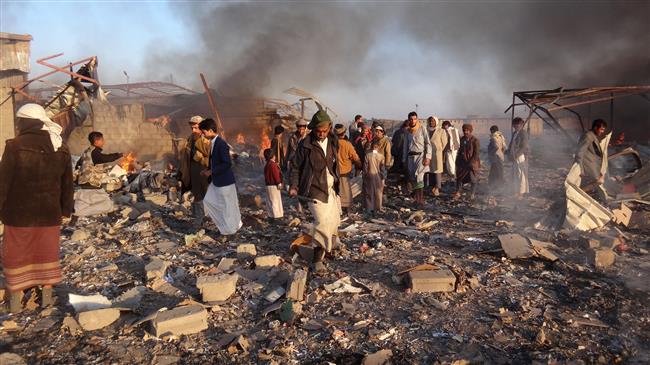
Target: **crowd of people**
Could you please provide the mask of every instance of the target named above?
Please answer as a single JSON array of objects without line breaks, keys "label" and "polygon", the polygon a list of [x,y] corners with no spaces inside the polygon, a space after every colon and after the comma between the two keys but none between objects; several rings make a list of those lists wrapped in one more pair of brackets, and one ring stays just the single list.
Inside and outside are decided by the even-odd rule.
[{"label": "crowd of people", "polygon": [[[334,123],[325,110],[318,110],[309,121],[298,120],[295,131],[286,138],[284,127],[276,126],[271,147],[262,153],[267,162],[264,171],[269,219],[274,223],[284,215],[282,192],[286,190],[290,198],[296,198],[299,212],[306,206],[313,220],[310,236],[315,247],[312,268],[317,274],[327,270],[324,259],[339,243],[338,232],[342,214],[353,214],[352,180],[361,176],[364,213],[369,217],[383,211],[383,191],[389,171],[403,177],[403,191],[412,197],[416,208],[423,209],[425,190],[430,188],[432,197],[441,196],[443,175],[455,186],[452,198],[459,199],[464,188],[468,184],[470,201],[475,198],[480,172],[480,143],[471,124],[463,124],[461,137],[451,123],[432,116],[423,123],[415,112],[410,112],[406,120],[389,139],[383,125],[377,121],[368,126],[359,114],[349,128]],[[50,120],[40,105],[27,103],[16,112],[18,135],[7,142],[0,165],[0,218],[4,224],[2,263],[11,312],[21,311],[22,290],[36,286],[41,287],[42,306],[52,305],[52,286],[62,281],[59,257],[61,220],[74,214],[72,157],[61,137],[61,127]],[[220,135],[215,120],[195,116],[190,119],[191,134],[181,152],[179,170],[182,189],[193,194],[192,211],[194,226],[199,229],[207,214],[222,235],[234,235],[242,226],[236,183],[229,145]],[[516,118],[512,121],[513,136],[509,144],[497,126],[492,126],[488,150],[490,192],[505,187],[504,161],[512,161],[512,182],[515,196],[521,200],[529,192],[528,179],[529,147],[524,119]],[[583,189],[589,193],[598,191],[604,182],[603,152],[599,142],[608,126],[599,118],[579,142],[574,161],[580,165]],[[92,132],[89,136],[90,147],[84,152],[77,167],[83,169],[119,159],[123,154],[103,154],[104,139],[100,132]]]}]

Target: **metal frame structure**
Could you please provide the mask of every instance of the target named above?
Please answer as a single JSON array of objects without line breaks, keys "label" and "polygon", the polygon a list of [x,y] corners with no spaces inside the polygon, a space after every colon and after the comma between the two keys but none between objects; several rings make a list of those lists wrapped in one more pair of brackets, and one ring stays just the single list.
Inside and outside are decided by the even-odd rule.
[{"label": "metal frame structure", "polygon": [[561,132],[573,142],[574,139],[560,124],[558,120],[552,113],[559,110],[565,110],[575,115],[579,122],[583,132],[585,129],[581,114],[573,109],[578,106],[605,102],[610,101],[610,121],[613,126],[614,116],[614,99],[638,95],[650,103],[650,85],[645,86],[601,87],[567,89],[563,88],[548,90],[541,90],[521,91],[513,92],[512,103],[503,113],[511,112],[511,116],[514,120],[515,108],[518,106],[526,106],[529,110],[529,114],[525,121],[526,124],[534,114],[536,115],[555,130]]}]

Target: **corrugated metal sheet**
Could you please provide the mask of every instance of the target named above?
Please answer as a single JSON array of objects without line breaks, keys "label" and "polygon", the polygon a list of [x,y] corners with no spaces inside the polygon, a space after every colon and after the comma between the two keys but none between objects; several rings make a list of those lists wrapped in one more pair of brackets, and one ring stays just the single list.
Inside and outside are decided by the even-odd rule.
[{"label": "corrugated metal sheet", "polygon": [[22,72],[29,73],[30,71],[30,46],[31,36],[27,35],[18,35],[6,33],[0,33],[0,71],[13,70],[18,70]]}]

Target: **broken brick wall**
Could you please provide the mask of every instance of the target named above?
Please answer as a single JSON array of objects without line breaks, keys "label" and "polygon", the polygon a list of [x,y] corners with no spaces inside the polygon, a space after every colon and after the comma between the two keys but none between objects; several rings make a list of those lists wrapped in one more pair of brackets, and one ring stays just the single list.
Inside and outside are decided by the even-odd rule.
[{"label": "broken brick wall", "polygon": [[67,142],[72,154],[79,155],[89,146],[87,136],[93,130],[103,133],[105,141],[104,151],[108,153],[117,152],[127,153],[132,152],[139,161],[170,159],[173,155],[172,134],[164,127],[145,121],[144,104],[136,103],[115,105],[97,102],[93,104],[94,118],[87,118],[83,125],[74,129]]}]

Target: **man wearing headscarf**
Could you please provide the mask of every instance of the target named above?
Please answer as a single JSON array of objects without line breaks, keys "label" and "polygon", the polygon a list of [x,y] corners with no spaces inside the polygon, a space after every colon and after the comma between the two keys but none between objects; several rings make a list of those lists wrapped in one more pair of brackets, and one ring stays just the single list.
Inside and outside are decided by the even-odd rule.
[{"label": "man wearing headscarf", "polygon": [[285,130],[283,126],[279,125],[274,128],[274,136],[271,142],[271,150],[272,156],[283,172],[286,172],[286,163],[285,159],[286,155],[286,149],[284,141],[284,132]]},{"label": "man wearing headscarf", "polygon": [[15,313],[21,310],[23,290],[36,286],[41,286],[41,306],[53,305],[52,285],[59,283],[62,279],[60,264],[60,231],[63,216],[69,217],[73,210],[73,186],[71,156],[60,135],[62,128],[48,118],[44,109],[39,104],[25,104],[16,112],[18,132],[17,138],[7,140],[3,156],[0,162],[0,219],[5,224],[2,249],[2,265],[7,288],[9,293],[9,311]]},{"label": "man wearing headscarf", "polygon": [[450,121],[446,120],[442,123],[443,129],[447,132],[448,138],[448,143],[444,150],[445,158],[445,163],[447,170],[448,175],[454,180],[456,176],[456,168],[455,170],[457,156],[460,145],[460,139],[458,131],[456,128],[454,128]]},{"label": "man wearing headscarf", "polygon": [[424,197],[423,193],[424,183],[424,174],[429,168],[430,161],[432,156],[430,139],[425,127],[420,123],[416,112],[410,112],[408,115],[409,124],[405,140],[403,154],[403,163],[407,166],[409,178],[412,186],[417,208],[421,210],[424,206]]},{"label": "man wearing headscarf", "polygon": [[313,268],[317,272],[322,272],[326,270],[323,260],[326,253],[331,252],[338,235],[338,227],[340,223],[339,198],[339,168],[337,160],[338,150],[338,140],[332,133],[332,122],[325,110],[320,110],[313,115],[309,128],[312,132],[300,143],[293,162],[295,168],[292,173],[291,180],[290,196],[306,201],[314,219],[314,224],[310,234],[315,244]]},{"label": "man wearing headscarf", "polygon": [[350,178],[352,177],[352,167],[355,166],[357,170],[361,168],[362,163],[353,146],[348,140],[345,134],[347,129],[341,124],[337,124],[334,129],[336,136],[337,134],[339,147],[337,156],[337,160],[339,167],[340,181],[339,185],[340,189],[340,200],[343,213],[347,215],[351,213],[353,198],[351,188]]},{"label": "man wearing headscarf", "polygon": [[488,179],[488,183],[491,189],[492,190],[499,189],[503,184],[503,174],[506,143],[505,138],[496,125],[493,125],[490,129],[491,135],[488,147],[488,156],[490,163],[490,169]]},{"label": "man wearing headscarf", "polygon": [[601,187],[604,184],[605,178],[603,171],[603,159],[606,158],[600,144],[607,127],[607,123],[601,119],[595,119],[592,124],[592,128],[581,136],[575,154],[574,162],[580,165],[580,188],[600,202],[606,202],[606,195]]},{"label": "man wearing headscarf", "polygon": [[432,187],[432,196],[439,196],[442,185],[442,174],[444,170],[444,149],[448,142],[448,137],[446,132],[442,127],[437,117],[433,116],[428,118],[428,131],[431,143],[432,157],[429,173],[429,186]]},{"label": "man wearing headscarf", "polygon": [[513,132],[512,139],[508,148],[507,153],[510,159],[513,163],[512,167],[514,191],[516,199],[520,199],[529,192],[528,173],[528,135],[524,128],[525,123],[523,119],[519,117],[513,119],[512,124]]},{"label": "man wearing headscarf", "polygon": [[470,124],[464,124],[462,127],[463,136],[460,140],[460,146],[456,160],[456,192],[454,195],[454,199],[460,198],[463,185],[467,183],[471,184],[470,200],[474,199],[478,183],[480,168],[480,147],[479,140],[473,136],[473,126]]},{"label": "man wearing headscarf", "polygon": [[203,206],[202,202],[209,186],[209,177],[201,175],[201,172],[209,167],[210,152],[211,146],[210,141],[202,135],[199,125],[203,118],[200,116],[193,116],[189,122],[191,129],[191,135],[187,138],[187,142],[181,152],[180,165],[181,179],[184,191],[191,190],[193,196],[192,209],[192,213],[194,217],[194,226],[198,228],[201,226],[204,216]]}]

